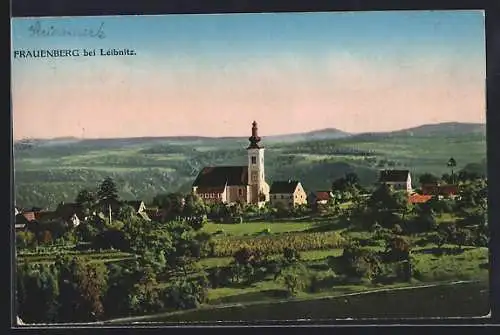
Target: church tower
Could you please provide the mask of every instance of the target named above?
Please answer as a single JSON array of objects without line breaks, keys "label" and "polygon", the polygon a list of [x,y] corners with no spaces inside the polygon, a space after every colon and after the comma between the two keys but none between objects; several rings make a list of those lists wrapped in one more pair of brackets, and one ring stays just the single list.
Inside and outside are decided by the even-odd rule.
[{"label": "church tower", "polygon": [[264,147],[259,145],[261,139],[258,135],[257,121],[252,123],[252,134],[249,138],[250,143],[247,149],[248,155],[248,174],[250,189],[250,203],[257,204],[269,201],[269,185],[265,182],[264,157]]}]

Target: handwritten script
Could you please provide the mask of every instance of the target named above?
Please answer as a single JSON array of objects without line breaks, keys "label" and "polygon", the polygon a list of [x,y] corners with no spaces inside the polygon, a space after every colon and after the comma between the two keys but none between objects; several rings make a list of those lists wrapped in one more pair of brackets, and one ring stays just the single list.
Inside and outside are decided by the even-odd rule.
[{"label": "handwritten script", "polygon": [[104,30],[104,22],[101,22],[100,26],[96,28],[70,29],[63,27],[56,27],[53,25],[47,26],[43,26],[39,20],[34,23],[28,29],[32,37],[79,37],[92,38],[103,39],[107,37]]}]

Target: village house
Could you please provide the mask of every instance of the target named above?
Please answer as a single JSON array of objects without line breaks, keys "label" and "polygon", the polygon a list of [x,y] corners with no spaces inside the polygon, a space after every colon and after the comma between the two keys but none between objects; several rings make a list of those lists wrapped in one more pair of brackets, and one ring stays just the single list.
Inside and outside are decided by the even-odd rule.
[{"label": "village house", "polygon": [[18,230],[23,230],[27,228],[29,224],[31,224],[39,220],[38,219],[39,214],[42,210],[41,208],[23,209],[16,207],[14,207],[15,221],[15,229]]},{"label": "village house", "polygon": [[411,175],[409,170],[381,170],[380,173],[379,183],[393,187],[396,190],[403,190],[409,193],[413,192],[412,188]]},{"label": "village house", "polygon": [[277,207],[281,205],[287,208],[292,208],[301,205],[307,204],[307,196],[300,182],[292,180],[286,181],[277,181],[272,183],[270,191],[270,202],[272,207]]},{"label": "village house", "polygon": [[431,195],[423,195],[416,193],[410,194],[408,200],[410,204],[420,204],[425,203],[433,198],[433,196]]},{"label": "village house", "polygon": [[60,220],[63,224],[68,225],[73,227],[77,227],[80,223],[81,219],[85,219],[85,217],[82,206],[76,203],[67,203],[61,202],[53,213],[45,213],[46,219]]},{"label": "village house", "polygon": [[421,186],[421,192],[423,195],[436,196],[440,199],[446,198],[450,198],[452,199],[456,198],[459,194],[459,189],[458,185],[450,184],[440,184],[437,183],[433,184],[425,184]]},{"label": "village house", "polygon": [[316,191],[310,193],[308,199],[308,203],[312,205],[326,205],[329,201],[334,199],[334,194],[330,191]]},{"label": "village house", "polygon": [[158,208],[146,208],[145,211],[146,214],[150,220],[155,221],[162,221],[164,217],[164,211]]},{"label": "village house", "polygon": [[250,145],[246,148],[248,164],[244,166],[218,166],[204,167],[199,173],[192,185],[192,193],[199,195],[206,203],[215,202],[219,202],[227,204],[232,204],[238,202],[245,204],[255,204],[262,206],[265,202],[269,201],[269,186],[265,180],[264,147],[258,143],[262,140],[258,135],[257,122],[252,122],[252,134],[249,138]]},{"label": "village house", "polygon": [[144,201],[138,200],[130,200],[123,202],[127,205],[133,208],[134,208],[135,211],[137,215],[148,221],[152,221],[151,220],[146,211],[146,207]]}]

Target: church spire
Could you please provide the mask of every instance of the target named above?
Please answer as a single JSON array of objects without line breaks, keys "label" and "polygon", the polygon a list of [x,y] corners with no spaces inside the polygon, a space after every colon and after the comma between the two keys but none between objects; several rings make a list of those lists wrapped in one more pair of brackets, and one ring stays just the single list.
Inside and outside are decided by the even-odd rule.
[{"label": "church spire", "polygon": [[258,131],[257,122],[255,121],[253,121],[252,126],[252,135],[253,136],[249,137],[250,144],[248,148],[249,149],[257,149],[261,148],[258,143],[259,143],[261,139],[258,135]]}]

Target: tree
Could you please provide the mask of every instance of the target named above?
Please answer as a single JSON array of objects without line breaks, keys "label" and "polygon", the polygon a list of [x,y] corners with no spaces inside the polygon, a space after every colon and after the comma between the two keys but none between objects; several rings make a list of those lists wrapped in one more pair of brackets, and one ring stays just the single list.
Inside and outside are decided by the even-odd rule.
[{"label": "tree", "polygon": [[47,244],[53,241],[51,232],[48,230],[44,230],[41,235],[39,242],[43,244]]},{"label": "tree", "polygon": [[345,178],[347,185],[349,185],[351,187],[356,187],[358,186],[360,182],[359,178],[357,174],[353,172],[352,172],[345,174]]},{"label": "tree", "polygon": [[128,205],[124,205],[119,208],[117,218],[119,219],[117,220],[126,221],[135,218],[137,213],[134,207]]},{"label": "tree", "polygon": [[142,272],[141,279],[133,286],[131,291],[128,296],[131,309],[136,313],[155,313],[163,307],[160,297],[160,292],[158,288],[158,284],[153,269],[147,266]]},{"label": "tree", "polygon": [[423,173],[419,178],[419,182],[421,185],[430,184],[434,184],[438,183],[439,179],[440,178],[430,173]]},{"label": "tree", "polygon": [[117,202],[119,198],[118,195],[117,187],[114,181],[111,177],[106,177],[102,183],[100,185],[97,194],[98,199],[101,204],[106,205],[110,205]]},{"label": "tree", "polygon": [[448,160],[447,165],[451,170],[451,183],[455,183],[454,170],[457,164],[454,158],[452,157]]},{"label": "tree", "polygon": [[164,219],[173,218],[181,215],[183,211],[185,202],[184,196],[180,193],[167,193],[165,194],[160,194],[156,195],[153,199],[153,205],[157,206],[163,210],[164,215]]},{"label": "tree", "polygon": [[207,211],[207,209],[202,199],[198,195],[194,194],[190,194],[185,197],[185,203],[183,211],[184,215],[189,216],[199,216],[206,215]]},{"label": "tree", "polygon": [[473,181],[481,178],[481,177],[478,173],[465,170],[466,169],[461,169],[463,170],[459,171],[457,178],[460,182],[464,183],[469,181]]},{"label": "tree", "polygon": [[395,235],[387,241],[386,252],[389,258],[389,259],[397,261],[402,260],[408,260],[411,248],[410,241],[404,236]]},{"label": "tree", "polygon": [[345,175],[344,177],[336,179],[332,184],[332,191],[335,193],[340,194],[342,199],[349,199],[355,194],[359,193],[359,178],[356,173],[350,172]]},{"label": "tree", "polygon": [[16,232],[16,247],[20,249],[27,248],[34,246],[36,243],[35,235],[32,232],[28,231],[18,231],[20,232]]},{"label": "tree", "polygon": [[457,230],[454,235],[454,240],[460,250],[462,249],[462,246],[467,244],[471,241],[472,237],[471,231],[467,229],[463,229],[463,228]]},{"label": "tree", "polygon": [[182,309],[197,308],[201,303],[207,302],[208,298],[207,291],[209,282],[205,275],[199,275],[195,278],[187,280],[176,280],[166,288],[164,295],[167,306]]},{"label": "tree", "polygon": [[59,316],[59,320],[65,322],[87,322],[99,319],[104,313],[102,299],[107,287],[107,270],[103,263],[86,263],[78,257],[72,259],[66,258],[59,259],[55,262],[60,274],[58,283],[60,289],[60,293],[58,301],[61,306]]},{"label": "tree", "polygon": [[97,200],[97,195],[96,193],[86,189],[81,189],[78,193],[76,197],[75,202],[84,208],[89,209],[91,209],[96,203],[98,199]]},{"label": "tree", "polygon": [[47,322],[53,322],[57,321],[58,304],[57,299],[59,292],[58,285],[56,277],[57,273],[48,266],[39,264],[33,266],[26,263],[18,267],[16,281],[16,292],[17,314],[25,321],[30,323]]},{"label": "tree", "polygon": [[407,195],[403,192],[394,192],[391,187],[384,184],[382,184],[374,191],[368,200],[367,206],[369,210],[369,214],[367,218],[371,220],[370,227],[375,221],[385,227],[391,227],[400,220],[396,213],[402,213],[404,218],[405,214],[409,211],[409,205]]},{"label": "tree", "polygon": [[435,244],[438,249],[441,249],[444,244],[446,244],[446,243],[448,239],[447,235],[443,232],[434,232],[433,234],[429,236],[430,241]]},{"label": "tree", "polygon": [[415,219],[417,223],[421,228],[422,231],[433,231],[437,229],[438,228],[438,224],[435,217],[434,213],[431,211],[432,212],[424,213],[420,213]]},{"label": "tree", "polygon": [[286,263],[289,264],[295,263],[299,261],[301,257],[300,258],[300,253],[295,249],[293,248],[287,247],[284,249],[283,256],[283,257]]},{"label": "tree", "polygon": [[453,179],[451,175],[447,173],[444,173],[441,178],[441,180],[448,184],[453,184]]},{"label": "tree", "polygon": [[303,264],[298,263],[282,271],[277,278],[279,280],[283,283],[286,289],[289,296],[294,296],[301,291],[307,286],[307,270]]},{"label": "tree", "polygon": [[236,251],[234,255],[234,259],[235,263],[246,265],[247,264],[255,263],[259,259],[259,255],[254,251],[247,247],[243,247]]}]

